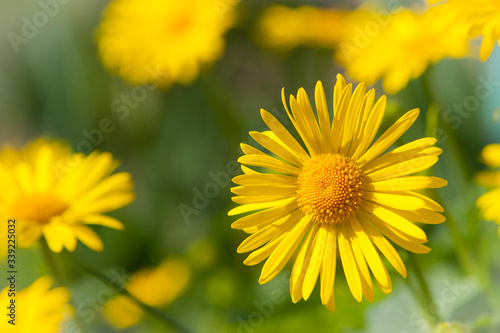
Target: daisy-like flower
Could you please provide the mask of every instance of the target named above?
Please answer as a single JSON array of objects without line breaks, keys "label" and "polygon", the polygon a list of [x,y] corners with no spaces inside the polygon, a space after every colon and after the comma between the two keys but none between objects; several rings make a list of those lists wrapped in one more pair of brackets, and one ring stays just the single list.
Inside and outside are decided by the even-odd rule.
[{"label": "daisy-like flower", "polygon": [[304,6],[296,8],[291,8],[280,5],[276,5],[268,8],[264,11],[259,21],[259,36],[258,40],[265,46],[278,49],[291,49],[300,45],[317,46],[328,48],[335,48],[338,44],[344,32],[344,21],[347,13],[343,11],[334,9],[322,9],[308,6]]},{"label": "daisy-like flower", "polygon": [[207,0],[179,1],[175,0],[113,0],[105,11],[103,20],[99,26],[97,35],[99,52],[105,66],[132,84],[141,84],[150,83],[167,88],[172,82],[187,84],[197,77],[201,67],[213,62],[223,54],[225,45],[223,35],[232,25],[235,19],[234,7],[237,0],[217,1]]},{"label": "daisy-like flower", "polygon": [[[477,203],[481,214],[485,220],[494,221],[500,225],[500,169],[500,144],[491,144],[484,147],[482,153],[482,159],[486,165],[495,170],[485,171],[478,173],[476,177],[479,183],[487,187],[492,189],[478,198]],[[500,226],[498,232],[500,237]]]},{"label": "daisy-like flower", "polygon": [[[300,246],[290,277],[290,292],[293,303],[309,297],[320,275],[321,301],[331,311],[335,310],[334,287],[338,253],[351,293],[360,302],[363,294],[368,301],[373,301],[374,294],[370,270],[383,292],[391,292],[391,280],[379,254],[381,252],[402,276],[406,276],[406,269],[398,253],[387,239],[407,250],[416,253],[425,253],[431,250],[423,244],[427,242],[426,233],[412,222],[435,224],[445,221],[440,205],[414,190],[446,186],[446,181],[436,177],[410,175],[431,167],[437,162],[441,149],[432,146],[437,140],[433,138],[423,138],[409,143],[383,154],[412,124],[417,118],[420,110],[414,109],[404,115],[372,144],[383,117],[387,99],[383,95],[374,105],[375,93],[373,89],[367,92],[365,82],[359,84],[353,92],[350,84],[339,74],[334,90],[333,107],[334,116],[331,123],[322,83],[318,81],[315,92],[316,117],[304,89],[300,88],[296,97],[290,96],[290,112],[286,104],[284,90],[281,97],[289,118],[302,139],[304,147],[267,111],[261,109],[261,116],[271,131],[249,133],[257,142],[276,156],[272,156],[246,144],[240,145],[245,155],[239,158],[244,174],[234,178],[233,182],[241,186],[232,187],[233,200],[241,205],[231,210],[228,215],[251,213],[233,222],[232,227],[252,234],[238,247],[238,253],[252,252],[243,263],[254,265],[266,259],[258,282],[266,283],[277,275]],[[267,168],[260,172],[247,166]]]},{"label": "daisy-like flower", "polygon": [[364,81],[371,85],[381,78],[385,92],[393,94],[406,87],[409,81],[417,78],[424,73],[428,66],[446,57],[460,58],[466,56],[468,51],[467,42],[467,28],[463,25],[454,24],[452,17],[443,15],[444,8],[437,7],[431,9],[420,15],[406,9],[398,11],[387,17],[381,17],[364,10],[355,11],[348,17],[345,37],[336,53],[336,59],[345,66],[350,77],[358,81]]},{"label": "daisy-like flower", "polygon": [[[130,293],[149,306],[163,306],[169,304],[174,301],[185,288],[189,282],[191,271],[185,260],[174,258],[167,258],[158,267],[143,269],[135,273],[126,288]],[[104,312],[109,321],[119,328],[126,328],[138,324],[141,320],[143,316],[143,310],[135,303],[127,297],[118,295],[105,304],[104,308]]]},{"label": "daisy-like flower", "polygon": [[483,36],[480,51],[480,59],[485,62],[491,53],[496,42],[500,45],[500,1],[496,0],[450,0],[444,1],[430,0],[431,5],[440,1],[439,7],[443,8],[443,14],[452,18],[452,22],[448,19],[450,26],[454,25],[463,24],[469,27],[469,35],[472,37]]},{"label": "daisy-like flower", "polygon": [[120,221],[102,214],[126,205],[133,201],[134,197],[132,190],[131,174],[122,172],[111,175],[119,164],[110,153],[96,151],[87,156],[72,152],[70,148],[61,142],[38,139],[19,151],[10,147],[3,148],[0,152],[0,187],[6,189],[0,193],[0,216],[5,220],[16,219],[16,239],[21,247],[29,246],[43,236],[52,251],[59,252],[64,248],[74,252],[78,239],[94,251],[101,251],[103,247],[101,240],[87,224],[95,224],[121,230],[124,226]]},{"label": "daisy-like flower", "polygon": [[70,293],[66,288],[62,287],[51,289],[52,281],[50,277],[45,276],[40,278],[28,287],[16,293],[15,301],[15,320],[13,325],[7,321],[14,319],[14,317],[9,316],[10,310],[4,308],[11,304],[10,300],[13,298],[9,296],[9,286],[2,290],[0,294],[0,301],[4,313],[0,322],[0,331],[3,333],[30,333],[34,332],[45,333],[53,333],[62,332],[64,322],[72,315],[73,309],[68,303],[70,298]]}]

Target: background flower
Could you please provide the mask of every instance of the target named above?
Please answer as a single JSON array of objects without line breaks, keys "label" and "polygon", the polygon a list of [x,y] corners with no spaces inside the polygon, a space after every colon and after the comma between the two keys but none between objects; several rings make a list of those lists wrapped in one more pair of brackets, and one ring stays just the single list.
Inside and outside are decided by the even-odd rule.
[{"label": "background flower", "polygon": [[[59,287],[51,289],[52,281],[47,275],[38,279],[28,287],[16,293],[16,311],[16,316],[15,325],[9,324],[6,315],[0,322],[0,328],[2,333],[29,333],[33,332],[48,333],[59,333],[64,326],[64,321],[69,319],[72,315],[73,311],[72,307],[68,304],[70,297],[69,290],[63,287]],[[10,304],[9,287],[5,287],[0,294],[0,302],[5,305]]]},{"label": "background flower", "polygon": [[370,85],[381,79],[385,90],[393,95],[405,87],[409,81],[417,78],[424,73],[428,66],[446,57],[460,58],[467,54],[467,27],[460,24],[454,24],[452,17],[441,15],[446,9],[439,7],[427,10],[424,14],[418,14],[408,9],[401,9],[387,16],[364,10],[354,11],[348,18],[350,27],[347,31],[336,55],[337,60],[346,67],[348,75],[357,81],[365,81]]},{"label": "background flower", "polygon": [[[482,151],[482,159],[485,164],[495,170],[489,171],[482,171],[478,173],[476,177],[479,183],[488,188],[493,188],[484,194],[477,200],[477,204],[481,211],[483,218],[489,221],[494,221],[500,225],[500,171],[496,170],[500,167],[500,144],[491,144],[484,147]],[[500,235],[500,226],[499,228],[499,237]]]},{"label": "background flower", "polygon": [[500,3],[495,0],[461,0],[435,1],[428,1],[433,4],[439,2],[441,9],[442,19],[448,22],[450,28],[456,25],[464,25],[469,27],[469,33],[470,37],[483,36],[480,51],[480,59],[485,62],[490,55],[497,41],[500,46]]},{"label": "background flower", "polygon": [[73,153],[69,147],[61,142],[40,139],[29,144],[19,151],[10,147],[4,147],[0,152],[0,185],[9,190],[0,195],[0,214],[4,220],[13,217],[16,221],[17,241],[21,247],[28,247],[43,236],[52,251],[59,252],[64,248],[74,252],[78,240],[97,252],[103,249],[102,242],[95,232],[86,225],[90,224],[101,225],[116,229],[123,230],[123,225],[120,221],[102,214],[129,204],[134,198],[130,173],[110,174],[117,168],[118,164],[110,153],[93,152],[88,156],[78,153]]},{"label": "background flower", "polygon": [[[134,274],[126,287],[129,292],[146,304],[154,307],[163,306],[169,304],[185,289],[189,282],[191,272],[187,263],[181,259],[172,258],[164,259],[158,267],[146,269],[142,269]],[[142,309],[127,297],[119,295],[115,297],[105,304],[104,311],[109,321],[119,328],[126,328],[138,324],[144,315]]]},{"label": "background flower", "polygon": [[111,2],[105,11],[103,20],[99,27],[97,36],[99,49],[102,60],[106,67],[124,78],[132,84],[152,83],[156,85],[167,86],[173,82],[186,84],[192,82],[198,75],[201,67],[213,62],[221,56],[224,50],[224,34],[233,24],[235,17],[233,7],[225,3],[218,4],[211,0],[196,0],[188,2],[152,0],[145,1],[131,0],[116,0]]}]

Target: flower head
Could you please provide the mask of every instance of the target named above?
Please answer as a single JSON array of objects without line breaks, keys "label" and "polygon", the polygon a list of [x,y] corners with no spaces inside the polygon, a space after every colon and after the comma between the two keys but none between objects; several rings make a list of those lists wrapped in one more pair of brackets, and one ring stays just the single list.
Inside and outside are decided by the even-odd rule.
[{"label": "flower head", "polygon": [[132,190],[133,184],[129,173],[119,173],[111,175],[118,165],[110,153],[96,151],[87,156],[72,152],[69,147],[60,142],[40,139],[19,150],[9,147],[3,148],[0,152],[0,184],[2,188],[9,189],[0,195],[0,215],[4,219],[16,219],[17,240],[20,247],[27,247],[43,236],[53,252],[60,252],[64,247],[74,252],[78,239],[93,250],[100,251],[103,247],[102,241],[87,224],[95,224],[123,230],[122,223],[111,217],[102,214],[129,204],[135,198]]},{"label": "flower head", "polygon": [[343,11],[332,9],[322,9],[308,6],[304,6],[296,8],[291,8],[280,5],[275,5],[266,9],[259,21],[259,41],[266,46],[279,49],[290,49],[300,45],[319,46],[329,48],[334,48],[339,42],[344,31],[344,21],[347,14]]},{"label": "flower head", "polygon": [[[28,287],[16,293],[16,308],[15,325],[8,323],[10,317],[4,315],[0,323],[0,331],[4,333],[30,333],[34,332],[45,333],[54,333],[61,332],[63,321],[72,315],[72,307],[68,304],[70,297],[69,291],[65,288],[61,287],[50,289],[52,282],[51,278],[46,276],[40,278]],[[10,304],[9,287],[7,287],[0,292],[0,302],[4,305]]]},{"label": "flower head", "polygon": [[418,78],[426,70],[428,66],[446,57],[464,57],[467,53],[467,31],[465,26],[453,24],[452,18],[441,15],[443,9],[436,7],[420,15],[408,10],[400,10],[386,17],[380,17],[370,12],[362,10],[354,11],[347,20],[349,28],[344,40],[339,44],[339,50],[336,54],[337,60],[346,67],[348,74],[354,79],[372,84],[383,78],[383,87],[389,93],[396,93],[405,87],[409,81]]},{"label": "flower head", "polygon": [[[500,225],[500,169],[500,144],[490,144],[483,148],[482,154],[482,158],[485,164],[486,164],[491,168],[497,170],[483,171],[477,174],[477,178],[478,182],[487,187],[492,189],[478,198],[477,203],[482,215],[486,220],[494,221]],[[498,232],[500,237],[500,226]]]},{"label": "flower head", "polygon": [[[320,275],[322,301],[332,312],[335,308],[334,285],[338,252],[351,293],[360,302],[363,296],[369,301],[373,301],[373,288],[370,270],[381,289],[388,294],[391,290],[391,280],[379,254],[381,252],[401,275],[406,276],[406,269],[396,250],[387,239],[412,252],[425,253],[431,250],[422,244],[427,242],[426,233],[412,222],[435,224],[445,221],[440,204],[415,191],[427,188],[438,188],[447,184],[443,179],[429,176],[410,176],[430,167],[437,162],[441,149],[432,147],[436,139],[424,138],[406,144],[384,154],[415,121],[419,113],[417,108],[404,115],[372,144],[384,114],[387,99],[383,96],[375,103],[375,93],[373,89],[367,92],[365,82],[360,84],[353,90],[340,74],[334,90],[333,121],[330,116],[321,82],[316,85],[315,96],[317,115],[313,111],[306,92],[301,87],[296,97],[290,96],[290,113],[282,91],[282,99],[291,122],[303,141],[303,145],[295,139],[275,117],[263,109],[260,114],[271,131],[250,133],[256,142],[276,156],[272,156],[246,144],[240,145],[245,155],[239,158],[244,174],[234,178],[233,182],[241,186],[232,187],[233,200],[241,205],[230,211],[229,215],[250,213],[234,222],[231,226],[251,234],[238,248],[238,253],[252,252],[243,263],[252,266],[266,259],[259,281],[264,284],[274,278],[299,248],[290,279],[290,291],[293,302],[308,299]],[[266,168],[258,171],[247,166]]]},{"label": "flower head", "polygon": [[194,0],[190,2],[170,0],[113,0],[105,11],[103,20],[98,28],[98,47],[103,62],[106,67],[133,84],[141,84],[150,83],[162,86],[169,86],[172,82],[189,83],[197,77],[201,66],[211,63],[220,57],[224,49],[224,42],[223,35],[231,26],[234,20],[234,6],[237,1],[230,1],[217,3],[211,0]]},{"label": "flower head", "polygon": [[[441,7],[443,15],[449,17],[444,19],[450,22],[450,27],[454,25],[466,25],[469,29],[469,35],[472,37],[481,36],[483,37],[480,50],[480,59],[485,62],[491,53],[496,42],[500,45],[500,1],[496,0],[447,0],[440,3],[438,7]],[[431,0],[430,3],[436,3],[436,0]]]},{"label": "flower head", "polygon": [[[173,258],[169,258],[164,260],[158,267],[143,269],[134,274],[126,288],[130,293],[149,306],[163,306],[169,304],[174,301],[185,288],[189,281],[191,273],[190,268],[184,260]],[[138,324],[144,315],[142,309],[128,298],[124,296],[116,296],[104,305],[104,312],[109,321],[118,327],[123,328],[129,327]]]}]

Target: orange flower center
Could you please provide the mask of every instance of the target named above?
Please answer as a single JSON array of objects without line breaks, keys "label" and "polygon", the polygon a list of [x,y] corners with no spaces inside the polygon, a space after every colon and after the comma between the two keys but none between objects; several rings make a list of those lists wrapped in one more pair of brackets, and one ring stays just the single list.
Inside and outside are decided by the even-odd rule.
[{"label": "orange flower center", "polygon": [[69,206],[59,198],[51,194],[32,194],[28,195],[22,195],[11,205],[11,216],[17,219],[44,224],[49,222],[52,217],[62,214]]},{"label": "orange flower center", "polygon": [[180,33],[184,32],[188,28],[191,23],[191,18],[186,14],[182,15],[180,15],[173,20],[169,25],[169,31],[173,32],[174,33]]},{"label": "orange flower center", "polygon": [[308,162],[303,168],[301,173],[298,178],[298,198],[302,211],[307,215],[312,216],[314,221],[318,223],[343,223],[358,210],[362,201],[364,184],[363,175],[358,166],[353,163],[350,158],[337,154],[324,154],[316,157]]}]

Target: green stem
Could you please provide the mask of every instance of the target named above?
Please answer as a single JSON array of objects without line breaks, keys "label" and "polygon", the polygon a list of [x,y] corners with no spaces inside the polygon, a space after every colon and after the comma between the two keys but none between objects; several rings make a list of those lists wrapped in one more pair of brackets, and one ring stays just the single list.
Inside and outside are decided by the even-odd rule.
[{"label": "green stem", "polygon": [[54,254],[50,249],[44,237],[41,237],[39,241],[43,256],[47,267],[50,273],[58,285],[66,285],[66,281],[61,272],[55,261]]},{"label": "green stem", "polygon": [[429,286],[418,261],[414,253],[408,253],[408,261],[409,265],[417,283],[417,287],[412,284],[411,283],[413,279],[408,279],[408,282],[413,293],[415,297],[419,302],[429,323],[434,327],[441,321],[440,315],[438,312],[432,313],[426,311],[430,306],[433,300]]},{"label": "green stem", "polygon": [[116,281],[112,280],[102,273],[80,262],[80,267],[90,275],[103,283],[107,285],[113,285],[117,287],[113,288],[119,293],[130,298],[134,302],[144,311],[164,324],[169,327],[173,328],[179,332],[186,333],[192,333],[194,332],[187,328],[185,326],[169,315],[157,309],[146,304],[141,301],[136,297],[129,292],[125,287],[121,285]]}]

